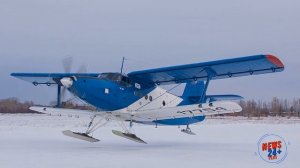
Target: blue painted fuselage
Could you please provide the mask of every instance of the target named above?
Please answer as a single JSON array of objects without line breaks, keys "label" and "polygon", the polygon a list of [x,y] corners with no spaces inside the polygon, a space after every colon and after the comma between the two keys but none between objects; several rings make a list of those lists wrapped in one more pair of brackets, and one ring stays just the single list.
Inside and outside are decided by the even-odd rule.
[{"label": "blue painted fuselage", "polygon": [[[141,90],[132,85],[125,86],[117,82],[113,81],[96,78],[85,77],[81,77],[76,79],[76,80],[73,84],[69,89],[70,91],[81,99],[94,106],[102,110],[108,111],[112,111],[122,109],[127,107],[137,101],[142,97],[146,95],[156,88],[155,86],[146,88]],[[169,125],[187,125],[203,121],[205,118],[205,116],[200,116],[196,117],[186,117],[182,118],[170,119],[158,120],[150,122],[142,122],[143,124],[147,124],[154,125],[152,124]]]},{"label": "blue painted fuselage", "polygon": [[82,77],[76,79],[71,88],[68,89],[77,96],[88,103],[102,110],[111,111],[117,110],[128,107],[131,104],[135,102],[139,99],[144,95],[145,95],[154,89],[154,87],[149,88],[141,90],[137,90],[134,86],[130,85],[125,86],[118,83],[114,81],[106,80],[101,79],[97,78]]}]

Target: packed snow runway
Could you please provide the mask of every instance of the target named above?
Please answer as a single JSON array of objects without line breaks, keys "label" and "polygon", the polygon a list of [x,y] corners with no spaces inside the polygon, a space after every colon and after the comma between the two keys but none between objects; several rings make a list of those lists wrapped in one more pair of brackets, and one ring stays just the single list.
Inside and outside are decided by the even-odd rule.
[{"label": "packed snow runway", "polygon": [[[147,145],[143,144],[139,144],[116,136],[111,133],[111,129],[121,130],[117,124],[113,123],[96,131],[93,136],[102,140],[97,143],[90,143],[67,137],[60,132],[69,129],[75,131],[84,131],[88,122],[88,118],[74,118],[53,116],[37,115],[18,115],[0,115],[0,166],[7,168],[16,167],[29,168],[52,168],[56,167],[73,168],[81,168],[120,167],[124,168],[149,167],[182,167],[186,168],[191,167],[239,167],[281,167],[290,168],[297,167],[300,163],[299,157],[300,145],[300,123],[299,119],[289,120],[266,119],[262,120],[246,120],[245,118],[207,119],[203,123],[191,126],[191,128],[197,135],[193,136],[182,133],[178,127],[172,127],[160,126],[156,128],[153,126],[135,125],[134,130],[136,134],[148,143]],[[263,135],[268,133],[278,134],[283,137],[288,145],[288,156],[281,164],[272,164],[263,161],[257,153],[257,142]]]}]

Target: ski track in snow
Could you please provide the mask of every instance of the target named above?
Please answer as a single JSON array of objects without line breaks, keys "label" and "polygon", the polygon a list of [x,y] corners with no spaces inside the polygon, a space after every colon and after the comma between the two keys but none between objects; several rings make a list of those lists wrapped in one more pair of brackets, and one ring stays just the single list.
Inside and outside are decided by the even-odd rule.
[{"label": "ski track in snow", "polygon": [[[0,117],[0,168],[56,168],[60,167],[69,168],[85,168],[120,167],[125,168],[182,167],[186,168],[191,167],[223,167],[245,168],[262,167],[274,167],[295,168],[300,165],[299,153],[300,149],[300,119],[283,120],[278,118],[255,120],[249,120],[241,117],[237,118],[213,119],[209,118],[202,123],[189,126],[198,135],[194,136],[181,133],[179,127],[161,126],[157,128],[153,126],[135,125],[134,130],[137,135],[148,143],[147,145],[136,143],[116,136],[111,133],[111,129],[121,130],[121,128],[114,122],[96,131],[93,136],[102,140],[96,143],[90,143],[67,137],[62,135],[61,131],[69,129],[75,131],[84,131],[89,120],[88,118],[76,118],[28,114],[15,114],[11,115],[3,114]],[[288,156],[281,164],[272,164],[264,162],[257,154],[257,143],[260,137],[268,133],[273,133],[282,136],[288,144]]]}]

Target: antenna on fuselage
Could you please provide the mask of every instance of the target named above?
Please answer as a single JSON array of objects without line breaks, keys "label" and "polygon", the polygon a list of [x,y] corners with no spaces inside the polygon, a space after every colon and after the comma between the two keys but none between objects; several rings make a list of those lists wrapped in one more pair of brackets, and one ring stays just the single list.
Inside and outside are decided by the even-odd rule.
[{"label": "antenna on fuselage", "polygon": [[123,71],[124,63],[126,59],[123,55],[122,61],[121,70],[121,74],[123,74]]}]

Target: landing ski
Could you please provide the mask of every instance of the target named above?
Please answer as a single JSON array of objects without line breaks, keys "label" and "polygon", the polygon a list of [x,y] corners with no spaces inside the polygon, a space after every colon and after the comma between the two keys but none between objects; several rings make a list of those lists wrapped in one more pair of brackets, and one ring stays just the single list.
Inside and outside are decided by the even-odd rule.
[{"label": "landing ski", "polygon": [[134,134],[128,133],[124,133],[120,131],[114,130],[112,130],[112,133],[118,136],[131,140],[135,142],[140,143],[147,144],[147,143],[138,137]]},{"label": "landing ski", "polygon": [[197,135],[189,129],[182,129],[181,132],[191,135]]},{"label": "landing ski", "polygon": [[66,130],[62,132],[64,135],[74,138],[90,142],[97,142],[101,140],[99,140],[94,138],[84,133],[81,133],[73,132],[69,130]]}]

